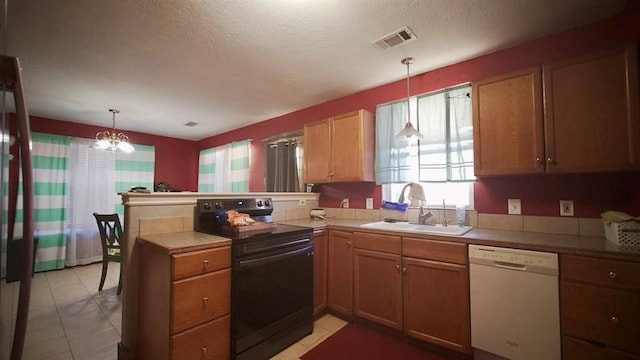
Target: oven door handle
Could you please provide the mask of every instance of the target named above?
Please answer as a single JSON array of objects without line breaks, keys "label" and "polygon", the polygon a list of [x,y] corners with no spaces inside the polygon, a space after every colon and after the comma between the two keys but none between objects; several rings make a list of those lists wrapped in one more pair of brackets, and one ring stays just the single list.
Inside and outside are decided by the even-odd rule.
[{"label": "oven door handle", "polygon": [[238,260],[239,269],[257,266],[270,263],[281,259],[290,257],[305,253],[309,256],[313,256],[312,246],[308,246],[301,249],[294,250],[292,251],[284,252],[269,256],[246,260]]}]

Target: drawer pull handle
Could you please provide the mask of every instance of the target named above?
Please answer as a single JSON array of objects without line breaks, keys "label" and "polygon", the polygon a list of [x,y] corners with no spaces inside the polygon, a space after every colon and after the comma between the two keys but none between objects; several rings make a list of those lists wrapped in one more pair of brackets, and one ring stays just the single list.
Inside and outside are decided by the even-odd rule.
[{"label": "drawer pull handle", "polygon": [[619,325],[619,320],[616,316],[612,316],[610,320],[612,321],[610,322],[617,325],[618,323]]},{"label": "drawer pull handle", "polygon": [[609,274],[608,274],[611,279],[616,279],[617,277],[617,276],[616,272],[612,271],[610,271]]},{"label": "drawer pull handle", "polygon": [[202,301],[204,302],[202,303],[206,303],[204,304],[208,303],[209,299],[208,297],[203,297]]},{"label": "drawer pull handle", "polygon": [[209,265],[209,261],[208,259],[204,259],[203,262],[203,264],[205,267]]}]

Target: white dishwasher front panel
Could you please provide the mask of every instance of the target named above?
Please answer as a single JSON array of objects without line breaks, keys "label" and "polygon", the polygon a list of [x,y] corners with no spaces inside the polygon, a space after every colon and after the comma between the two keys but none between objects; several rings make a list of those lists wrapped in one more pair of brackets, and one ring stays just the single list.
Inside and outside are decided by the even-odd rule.
[{"label": "white dishwasher front panel", "polygon": [[510,359],[527,360],[535,360],[544,359],[553,360],[561,358],[559,304],[558,263],[557,254],[484,246],[469,245],[470,278],[471,330],[472,347]]}]

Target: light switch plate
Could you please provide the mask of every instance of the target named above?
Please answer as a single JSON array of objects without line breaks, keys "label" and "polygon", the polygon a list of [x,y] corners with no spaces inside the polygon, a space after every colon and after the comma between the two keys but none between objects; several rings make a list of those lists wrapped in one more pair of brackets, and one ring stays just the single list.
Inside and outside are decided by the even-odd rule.
[{"label": "light switch plate", "polygon": [[521,200],[519,199],[508,199],[508,214],[521,214]]},{"label": "light switch plate", "polygon": [[574,216],[574,205],[572,200],[560,200],[560,216]]}]

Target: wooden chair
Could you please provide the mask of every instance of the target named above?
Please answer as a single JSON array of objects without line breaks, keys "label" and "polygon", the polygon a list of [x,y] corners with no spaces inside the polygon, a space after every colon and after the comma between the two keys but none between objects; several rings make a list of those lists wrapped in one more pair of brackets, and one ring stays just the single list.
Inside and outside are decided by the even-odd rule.
[{"label": "wooden chair", "polygon": [[[123,232],[119,217],[117,214],[104,214],[92,213],[96,219],[100,234],[103,253],[102,268],[101,278],[98,290],[102,291],[106,276],[109,262],[121,262],[121,248],[120,244],[121,236]],[[118,296],[122,291],[121,280],[122,275],[120,274],[117,291]]]}]

